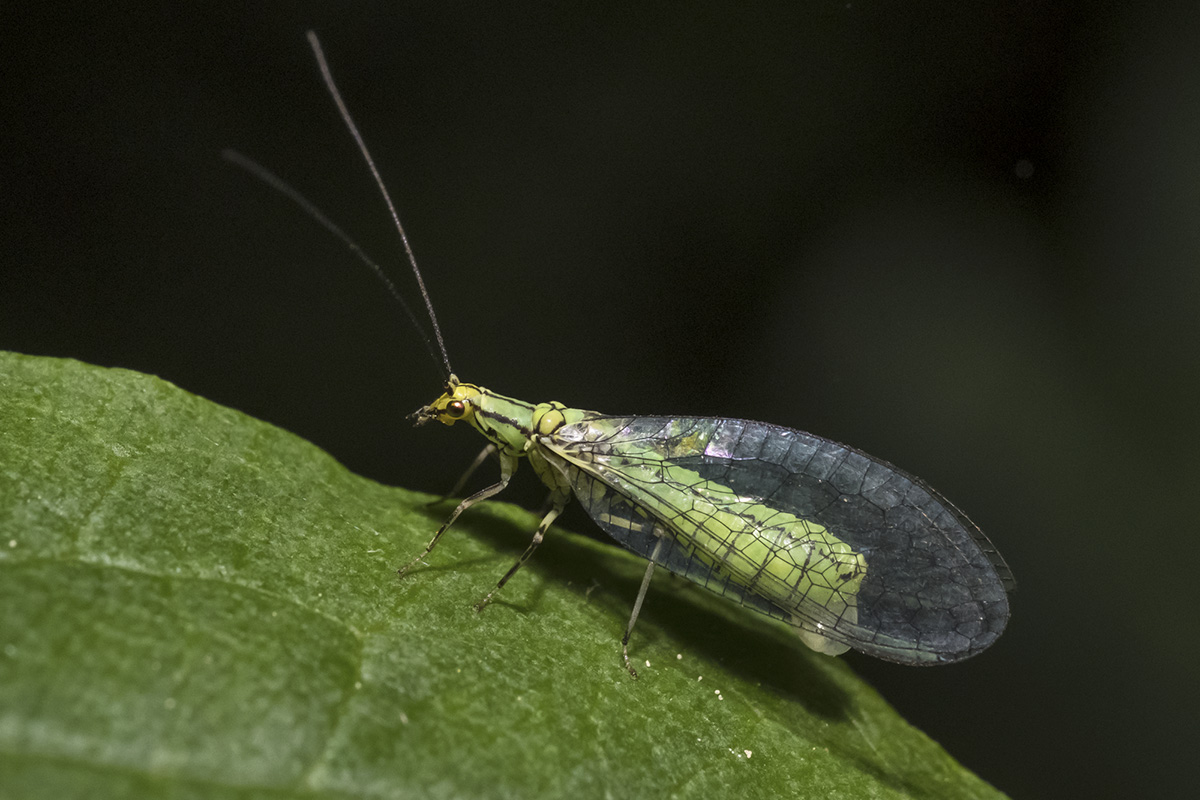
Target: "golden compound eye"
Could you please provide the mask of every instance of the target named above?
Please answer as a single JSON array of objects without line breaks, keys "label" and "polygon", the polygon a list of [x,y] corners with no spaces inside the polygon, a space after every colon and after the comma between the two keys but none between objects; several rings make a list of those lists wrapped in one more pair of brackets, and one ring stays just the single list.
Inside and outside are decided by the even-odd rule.
[{"label": "golden compound eye", "polygon": [[449,417],[453,419],[461,419],[466,413],[466,406],[462,401],[456,400],[447,404],[444,413]]}]

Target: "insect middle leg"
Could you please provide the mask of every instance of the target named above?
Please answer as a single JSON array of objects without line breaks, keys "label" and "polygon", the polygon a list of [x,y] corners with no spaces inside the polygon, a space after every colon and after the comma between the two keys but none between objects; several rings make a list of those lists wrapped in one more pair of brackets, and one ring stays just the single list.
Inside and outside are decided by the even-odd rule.
[{"label": "insect middle leg", "polygon": [[555,491],[548,500],[551,509],[546,513],[535,532],[532,540],[518,560],[506,573],[492,590],[481,600],[473,606],[477,612],[482,611],[490,602],[495,594],[500,591],[510,578],[526,563],[543,540],[546,532],[553,522],[563,511],[569,499],[570,495],[564,492]]}]

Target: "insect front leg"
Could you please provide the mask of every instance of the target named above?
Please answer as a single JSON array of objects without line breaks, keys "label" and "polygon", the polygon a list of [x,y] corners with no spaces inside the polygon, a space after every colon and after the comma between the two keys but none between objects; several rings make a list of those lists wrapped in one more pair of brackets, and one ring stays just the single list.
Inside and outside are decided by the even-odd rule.
[{"label": "insect front leg", "polygon": [[454,486],[449,492],[426,504],[426,506],[438,505],[451,498],[457,496],[477,469],[491,456],[498,452],[495,444],[489,443],[477,456],[460,477]]},{"label": "insect front leg", "polygon": [[[518,464],[516,457],[505,453],[500,453],[501,477],[497,483],[477,492],[460,502],[447,520],[436,532],[424,551],[398,572],[399,577],[403,578],[409,570],[428,556],[436,546],[443,535],[463,511],[475,504],[484,501],[502,491],[507,487]],[[481,455],[476,461],[482,461],[485,456]],[[472,470],[478,465],[473,465]]]},{"label": "insect front leg", "polygon": [[478,603],[474,607],[477,612],[482,611],[486,607],[493,597],[506,583],[528,560],[543,540],[545,533],[553,522],[563,511],[571,495],[560,490],[556,490],[551,495],[548,501],[551,506],[550,510],[546,513],[535,532],[532,541],[518,560],[507,572],[490,592]]}]

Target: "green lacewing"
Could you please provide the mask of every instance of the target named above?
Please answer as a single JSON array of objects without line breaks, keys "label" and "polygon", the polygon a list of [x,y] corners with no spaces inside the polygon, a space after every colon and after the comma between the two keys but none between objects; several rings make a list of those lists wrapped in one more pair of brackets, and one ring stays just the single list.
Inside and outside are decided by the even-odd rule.
[{"label": "green lacewing", "polygon": [[[866,453],[810,433],[759,422],[728,418],[614,415],[572,408],[557,402],[527,403],[457,379],[452,370],[432,305],[398,215],[371,156],[336,87],[315,34],[307,34],[323,78],[388,207],[424,301],[437,351],[410,309],[404,306],[446,378],[442,395],[410,415],[416,423],[468,424],[489,442],[454,491],[490,456],[499,457],[500,480],[460,502],[421,553],[399,572],[402,577],[430,554],[461,512],[505,490],[523,458],[550,490],[549,507],[525,552],[475,608],[480,611],[531,556],[554,521],[573,497],[605,533],[649,562],[622,641],[625,664],[629,671],[628,642],[655,568],[662,567],[750,609],[789,624],[805,645],[833,656],[854,649],[879,658],[908,665],[944,664],[972,657],[996,642],[1010,617],[1007,593],[1015,583],[1005,562],[977,525],[924,481]],[[349,244],[403,304],[393,284],[343,233],[285,185],[280,188]]]}]

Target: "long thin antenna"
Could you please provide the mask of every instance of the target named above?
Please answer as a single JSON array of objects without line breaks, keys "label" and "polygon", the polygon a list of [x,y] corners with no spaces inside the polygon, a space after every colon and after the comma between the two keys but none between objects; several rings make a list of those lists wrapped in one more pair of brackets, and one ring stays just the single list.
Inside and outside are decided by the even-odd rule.
[{"label": "long thin antenna", "polygon": [[307,36],[327,88],[338,108],[340,115],[357,144],[366,162],[391,215],[418,285],[432,325],[433,333],[440,351],[447,378],[453,373],[450,364],[442,336],[430,298],[412,250],[394,205],[373,159],[336,86],[316,34],[310,30]]},{"label": "long thin antenna", "polygon": [[419,319],[381,267],[368,256],[356,242],[295,188],[254,160],[232,149],[226,149],[221,152],[224,159],[244,169],[258,179],[294,202],[305,212],[345,244],[362,262],[368,266],[383,283],[393,297],[401,306],[416,330],[434,362],[441,369],[443,365],[444,351],[441,359]]}]

